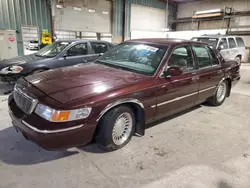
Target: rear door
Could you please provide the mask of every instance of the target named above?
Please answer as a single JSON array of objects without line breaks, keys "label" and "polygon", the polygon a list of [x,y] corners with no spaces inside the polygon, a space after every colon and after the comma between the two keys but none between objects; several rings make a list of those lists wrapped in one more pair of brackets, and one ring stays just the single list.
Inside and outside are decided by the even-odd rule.
[{"label": "rear door", "polygon": [[234,38],[233,37],[229,37],[228,40],[230,51],[230,58],[228,59],[233,60],[234,60],[238,54],[237,53],[238,51],[236,42]]},{"label": "rear door", "polygon": [[244,42],[242,38],[240,37],[236,37],[236,40],[238,48],[238,55],[241,55],[241,61],[243,59],[244,61],[245,50],[246,50]]},{"label": "rear door", "polygon": [[198,94],[198,82],[199,78],[197,75],[197,71],[195,62],[193,56],[192,50],[190,45],[182,45],[184,46],[179,46],[173,49],[172,53],[166,65],[165,69],[166,69],[172,66],[176,67],[177,66],[183,70],[183,74],[179,76],[172,76],[168,78],[164,78],[163,76],[159,77],[157,89],[157,104],[153,107],[157,107],[157,118],[161,118],[178,112],[193,106],[197,98]]},{"label": "rear door", "polygon": [[94,61],[101,56],[107,51],[108,51],[110,47],[107,43],[103,42],[90,42],[91,51],[92,57],[92,61]]},{"label": "rear door", "polygon": [[199,94],[196,103],[197,105],[213,95],[219,82],[220,82],[223,77],[223,74],[221,64],[213,50],[214,50],[212,46],[199,45],[195,45],[194,44],[193,49],[196,59],[198,63],[198,67],[199,85]]},{"label": "rear door", "polygon": [[230,54],[231,56],[229,47],[228,43],[227,38],[221,38],[219,42],[218,48],[222,47],[224,48],[220,50],[221,55],[226,59],[230,59],[230,57],[231,59]]},{"label": "rear door", "polygon": [[63,52],[56,63],[55,62],[54,68],[67,66],[78,65],[76,64],[86,63],[91,61],[92,54],[89,54],[90,50],[89,44],[86,42],[82,42],[84,43],[78,43],[69,48],[64,54]]}]

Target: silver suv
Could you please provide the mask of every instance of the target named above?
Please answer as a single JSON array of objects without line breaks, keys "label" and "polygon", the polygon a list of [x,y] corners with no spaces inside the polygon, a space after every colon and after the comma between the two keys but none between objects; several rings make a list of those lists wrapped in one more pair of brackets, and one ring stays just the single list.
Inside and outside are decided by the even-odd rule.
[{"label": "silver suv", "polygon": [[194,37],[191,40],[203,42],[207,43],[217,48],[225,59],[235,60],[240,64],[242,60],[243,59],[244,59],[245,50],[246,50],[244,42],[242,38],[240,37],[221,35],[202,35],[204,36]]}]

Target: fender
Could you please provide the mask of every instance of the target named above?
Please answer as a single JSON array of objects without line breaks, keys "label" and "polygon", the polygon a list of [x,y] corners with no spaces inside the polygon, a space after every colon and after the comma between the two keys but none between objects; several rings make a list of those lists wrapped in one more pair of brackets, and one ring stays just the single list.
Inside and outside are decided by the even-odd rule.
[{"label": "fender", "polygon": [[105,113],[112,108],[121,104],[128,103],[134,103],[138,105],[144,110],[144,106],[138,99],[128,98],[126,99],[124,99],[118,100],[114,102],[107,105],[101,112],[98,117],[96,121],[98,122]]}]

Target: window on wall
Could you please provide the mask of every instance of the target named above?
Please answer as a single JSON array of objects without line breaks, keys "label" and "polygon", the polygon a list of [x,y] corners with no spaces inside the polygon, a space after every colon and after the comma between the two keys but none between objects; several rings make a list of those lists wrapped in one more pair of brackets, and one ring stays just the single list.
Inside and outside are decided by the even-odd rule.
[{"label": "window on wall", "polygon": [[208,52],[205,46],[194,46],[193,49],[196,55],[198,62],[198,64],[199,68],[203,68],[212,66],[209,53]]},{"label": "window on wall", "polygon": [[236,47],[236,43],[234,39],[235,38],[228,38],[229,46],[229,48],[236,48],[237,46]]},{"label": "window on wall", "polygon": [[168,62],[168,66],[176,66],[180,67],[183,71],[183,72],[187,72],[193,70],[194,68],[192,55],[190,46],[181,46],[183,47],[179,47],[175,48]]}]

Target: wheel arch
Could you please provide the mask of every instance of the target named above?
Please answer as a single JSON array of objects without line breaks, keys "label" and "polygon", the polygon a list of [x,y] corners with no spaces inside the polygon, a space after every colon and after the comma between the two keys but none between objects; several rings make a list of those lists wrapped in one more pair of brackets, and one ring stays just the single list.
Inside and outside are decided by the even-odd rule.
[{"label": "wheel arch", "polygon": [[217,91],[218,88],[221,82],[222,83],[223,81],[227,81],[228,83],[229,89],[228,90],[227,97],[229,97],[231,93],[232,83],[232,78],[229,76],[227,76],[223,78],[222,79],[217,86],[215,91]]},{"label": "wheel arch", "polygon": [[239,54],[235,57],[239,57],[241,61],[242,59],[242,54]]},{"label": "wheel arch", "polygon": [[97,121],[97,129],[98,131],[98,126],[101,119],[106,113],[112,109],[121,105],[126,105],[130,107],[134,112],[136,122],[135,133],[137,133],[139,135],[143,136],[145,132],[145,116],[144,105],[137,99],[130,98],[126,99],[118,100],[114,102],[107,105],[101,112],[98,117],[96,121]]}]

